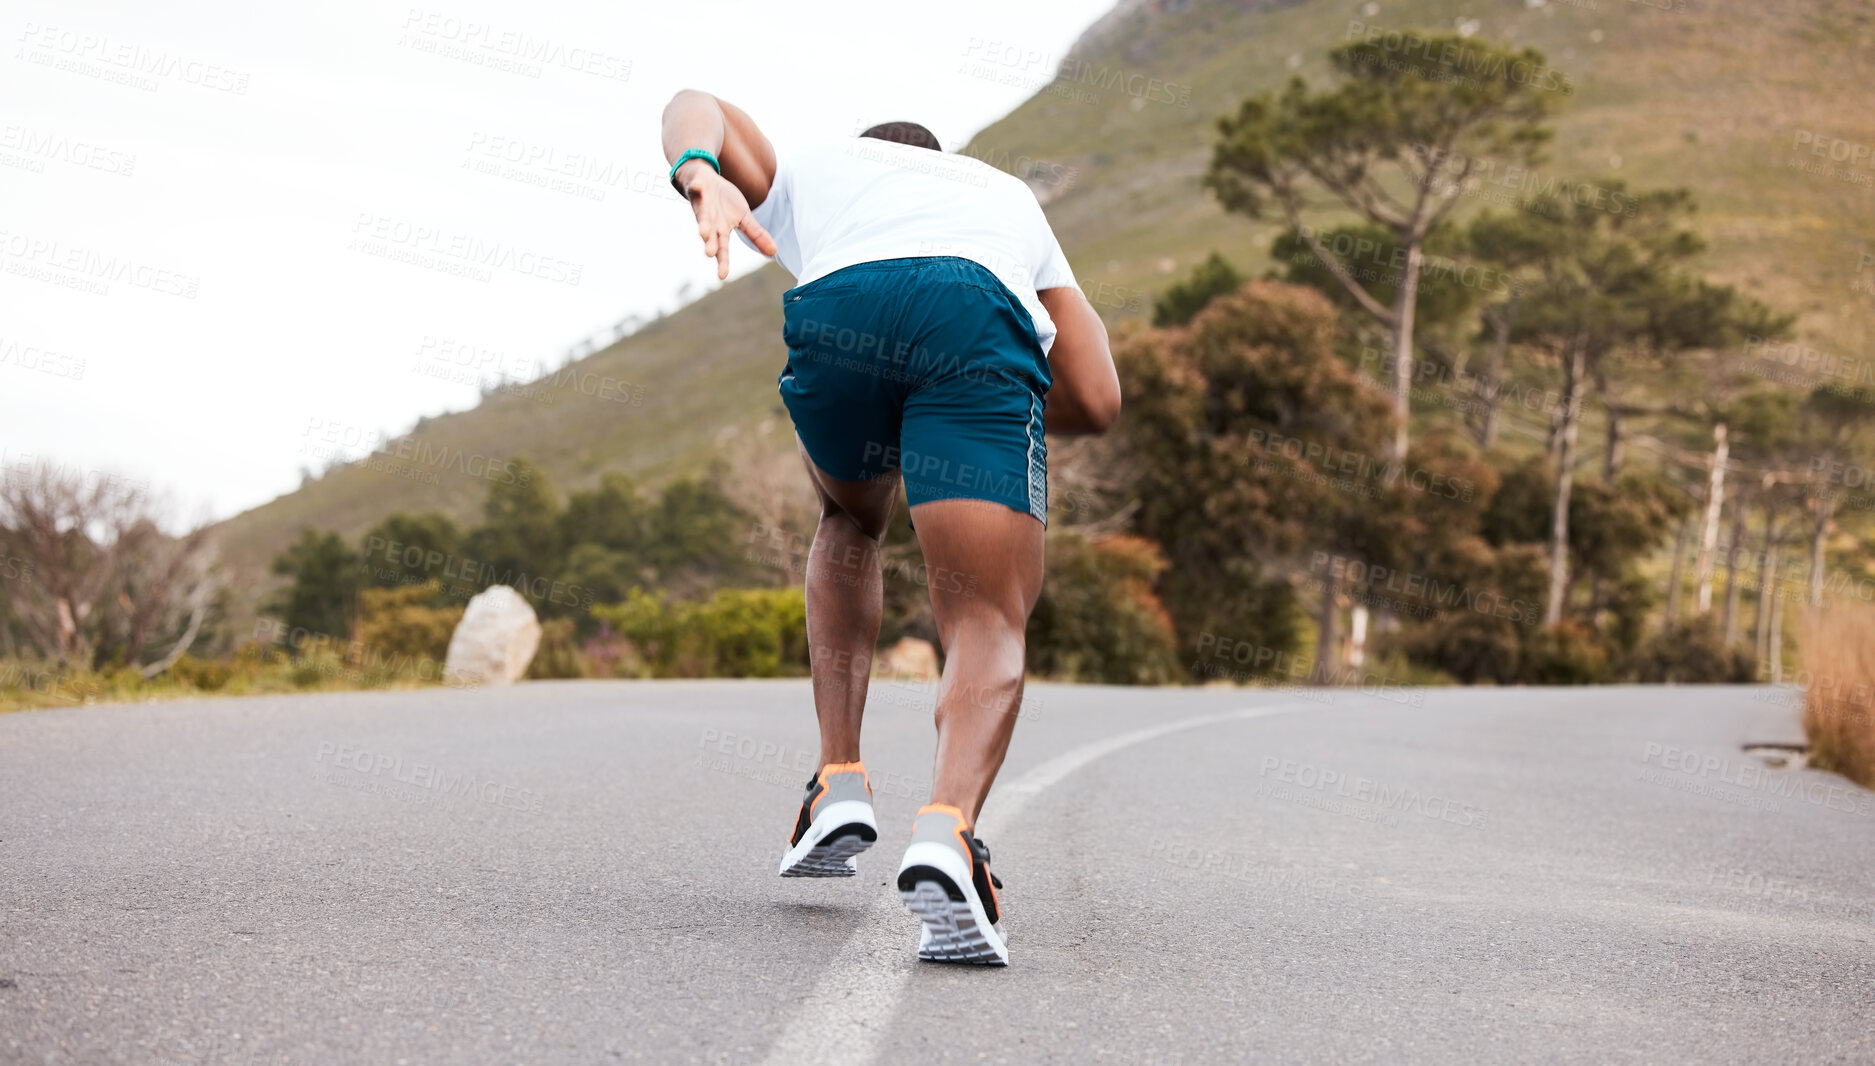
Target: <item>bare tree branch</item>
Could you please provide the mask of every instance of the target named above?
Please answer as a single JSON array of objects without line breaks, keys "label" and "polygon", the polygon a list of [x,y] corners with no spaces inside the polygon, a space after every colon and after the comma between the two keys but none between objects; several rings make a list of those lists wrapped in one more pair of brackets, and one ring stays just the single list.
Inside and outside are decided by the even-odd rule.
[{"label": "bare tree branch", "polygon": [[198,635],[215,587],[208,568],[205,564],[200,568],[189,599],[189,619],[183,633],[165,655],[157,661],[144,667],[141,672],[144,679],[151,679],[166,671],[185,654]]},{"label": "bare tree branch", "polygon": [[1346,266],[1336,256],[1323,246],[1313,230],[1302,226],[1295,212],[1288,211],[1290,224],[1304,240],[1322,263],[1360,305],[1390,327],[1396,326],[1397,321],[1392,310],[1379,302],[1353,278]]},{"label": "bare tree branch", "polygon": [[[0,471],[0,536],[8,552],[29,564],[32,574],[9,599],[10,611],[40,655],[88,667],[100,642],[121,633],[128,662],[137,663],[147,636],[182,622],[179,592],[188,589],[191,598],[213,596],[206,525],[180,537],[170,537],[159,527],[164,505],[141,484],[112,475],[42,462],[9,465]],[[193,626],[198,633],[202,621],[190,611]]]}]

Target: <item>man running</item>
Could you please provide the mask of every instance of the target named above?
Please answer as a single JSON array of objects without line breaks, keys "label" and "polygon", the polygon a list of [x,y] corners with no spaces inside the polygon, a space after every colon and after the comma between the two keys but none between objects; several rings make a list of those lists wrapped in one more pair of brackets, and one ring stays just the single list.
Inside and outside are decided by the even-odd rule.
[{"label": "man running", "polygon": [[978,160],[945,154],[930,131],[914,123],[888,123],[851,138],[780,156],[744,111],[703,92],[683,91],[664,110],[661,135],[674,186],[693,206],[705,252],[727,278],[730,233],[783,264],[799,282],[782,297],[788,361],[778,380],[821,511],[806,577],[807,626],[822,752],[781,863],[781,876],[853,876],[855,857],[878,837],[860,752],[861,722],[883,609],[879,551],[903,483],[929,575],[968,575],[966,580],[928,582],[945,661],[936,706],[937,744],[931,803],[918,812],[897,881],[901,896],[923,924],[920,958],[1006,965],[990,852],[971,830],[1007,751],[1024,686],[1025,625],[1040,592],[1047,502],[1045,433],[1100,433],[1117,417],[1121,399],[1104,326],[1083,295],[1033,193],[1023,182]]}]

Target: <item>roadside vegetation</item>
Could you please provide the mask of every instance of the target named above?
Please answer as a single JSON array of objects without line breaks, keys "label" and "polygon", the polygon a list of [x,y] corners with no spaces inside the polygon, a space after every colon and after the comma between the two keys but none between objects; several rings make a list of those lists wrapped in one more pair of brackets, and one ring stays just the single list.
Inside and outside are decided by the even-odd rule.
[{"label": "roadside vegetation", "polygon": [[[1369,41],[1330,50],[1328,79],[1250,97],[1216,125],[1204,186],[1228,212],[1275,225],[1265,273],[1252,278],[1221,249],[1156,295],[1149,326],[1133,318],[1114,333],[1127,408],[1114,434],[1052,448],[1048,580],[1030,628],[1030,665],[1037,676],[1104,683],[1549,684],[1783,681],[1801,617],[1860,620],[1804,627],[1807,672],[1867,680],[1875,467],[1875,379],[1864,360],[1824,365],[1791,340],[1797,319],[1707,275],[1696,191],[1557,172],[1543,156],[1569,92],[1514,72],[1550,69],[1536,50],[1435,34],[1406,62]],[[146,494],[106,493],[44,465],[8,469],[0,526],[10,576],[0,620],[0,707],[175,694],[438,683],[449,636],[469,597],[498,583],[516,588],[544,623],[531,677],[801,676],[810,668],[800,591],[816,522],[786,429],[772,422],[723,439],[715,467],[649,491],[615,470],[568,494],[525,459],[505,464],[468,527],[438,510],[393,513],[354,539],[310,525],[272,563],[277,585],[257,625],[239,625],[207,531],[169,532]],[[935,638],[925,587],[975,578],[926,572],[903,508],[880,548],[886,613],[881,642]],[[1819,762],[1869,781],[1870,732],[1813,693],[1810,726]],[[1543,180],[1481,204],[1479,185],[1540,164]]]},{"label": "roadside vegetation", "polygon": [[1841,774],[1868,788],[1875,788],[1875,610],[1859,607],[1809,613],[1803,621],[1801,641],[1803,672],[1796,680],[1804,693],[1803,727],[1810,746],[1809,765]]},{"label": "roadside vegetation", "polygon": [[141,670],[107,665],[88,669],[46,660],[12,659],[0,663],[0,712],[100,704],[195,698],[214,695],[237,696],[425,687],[442,683],[441,661],[390,663],[368,661],[364,655],[339,646],[308,646],[299,655],[249,644],[233,655],[208,661],[185,655],[159,676],[145,678]]}]

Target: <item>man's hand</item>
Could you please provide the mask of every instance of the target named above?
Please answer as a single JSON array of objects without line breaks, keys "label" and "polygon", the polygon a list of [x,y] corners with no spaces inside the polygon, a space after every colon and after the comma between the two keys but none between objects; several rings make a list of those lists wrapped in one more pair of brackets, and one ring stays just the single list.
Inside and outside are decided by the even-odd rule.
[{"label": "man's hand", "polygon": [[703,149],[715,155],[722,168],[720,174],[703,159],[692,158],[676,171],[675,179],[685,191],[697,219],[705,255],[717,259],[719,281],[727,279],[730,235],[739,228],[764,255],[772,257],[778,252],[774,239],[751,217],[751,204],[762,205],[770,193],[777,169],[774,148],[745,112],[706,93],[685,89],[677,93],[664,110],[661,137],[666,159],[674,162],[690,149]]},{"label": "man's hand", "polygon": [[773,237],[754,219],[746,197],[734,184],[719,175],[702,160],[692,160],[679,173],[679,180],[684,183],[698,223],[698,231],[704,246],[704,254],[717,260],[718,281],[726,280],[729,270],[729,247],[732,233],[739,228],[764,255],[773,257],[777,250]]}]

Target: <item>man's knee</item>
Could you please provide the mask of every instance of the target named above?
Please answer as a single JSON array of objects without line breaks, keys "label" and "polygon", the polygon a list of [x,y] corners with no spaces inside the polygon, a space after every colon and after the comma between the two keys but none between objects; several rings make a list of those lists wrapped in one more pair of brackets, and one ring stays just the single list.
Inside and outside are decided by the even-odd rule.
[{"label": "man's knee", "polygon": [[1020,642],[1038,597],[1040,582],[1028,580],[1025,574],[994,571],[983,574],[960,568],[949,568],[926,561],[926,584],[940,630],[961,626],[997,633]]},{"label": "man's knee", "polygon": [[830,498],[824,498],[820,523],[823,530],[834,522],[833,533],[842,535],[854,532],[872,542],[875,552],[889,530],[892,514],[889,508],[880,513],[876,508],[871,513],[846,509]]},{"label": "man's knee", "polygon": [[1011,649],[1019,660],[1026,648],[1026,617],[1015,604],[998,605],[989,602],[944,605],[934,596],[934,613],[941,638],[948,656],[952,649],[970,649],[971,653],[980,655],[1002,649]]}]

